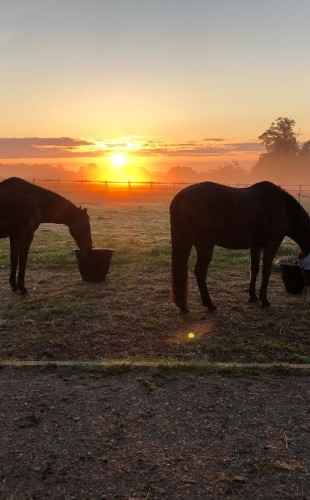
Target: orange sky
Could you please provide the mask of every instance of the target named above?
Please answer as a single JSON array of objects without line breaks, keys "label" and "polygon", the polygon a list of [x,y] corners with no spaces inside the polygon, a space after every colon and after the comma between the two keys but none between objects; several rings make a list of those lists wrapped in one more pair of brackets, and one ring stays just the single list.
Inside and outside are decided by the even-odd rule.
[{"label": "orange sky", "polygon": [[[141,0],[115,0],[111,1],[57,0],[53,2],[10,0],[1,8],[0,39],[1,70],[0,115],[0,162],[15,162],[21,161],[59,163],[76,168],[85,163],[94,162],[113,172],[110,156],[117,151],[128,155],[127,169],[142,166],[151,169],[164,170],[177,165],[188,166],[199,170],[217,166],[224,162],[237,161],[246,168],[251,167],[262,151],[257,138],[280,115],[296,120],[296,129],[300,142],[310,138],[310,108],[306,105],[310,80],[307,48],[310,44],[310,4],[308,0],[292,0],[249,2],[242,0],[194,0],[159,0],[152,2]],[[121,167],[114,174],[120,175]]]}]

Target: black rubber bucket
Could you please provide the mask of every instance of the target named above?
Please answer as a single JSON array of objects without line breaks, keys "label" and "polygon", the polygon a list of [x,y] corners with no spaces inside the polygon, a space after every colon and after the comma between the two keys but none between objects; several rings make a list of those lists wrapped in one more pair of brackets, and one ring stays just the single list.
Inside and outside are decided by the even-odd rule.
[{"label": "black rubber bucket", "polygon": [[112,257],[115,250],[111,249],[103,248],[105,249],[94,248],[85,258],[79,249],[74,250],[76,257],[78,265],[79,270],[83,281],[88,282],[100,282],[104,281],[109,270],[111,262]]},{"label": "black rubber bucket", "polygon": [[302,270],[299,265],[292,262],[284,262],[280,263],[280,267],[281,271],[282,279],[286,289],[286,291],[292,294],[298,294],[302,292],[304,287],[304,275]]},{"label": "black rubber bucket", "polygon": [[310,270],[306,269],[308,270],[303,270],[304,285],[308,287],[309,285],[310,287]]}]

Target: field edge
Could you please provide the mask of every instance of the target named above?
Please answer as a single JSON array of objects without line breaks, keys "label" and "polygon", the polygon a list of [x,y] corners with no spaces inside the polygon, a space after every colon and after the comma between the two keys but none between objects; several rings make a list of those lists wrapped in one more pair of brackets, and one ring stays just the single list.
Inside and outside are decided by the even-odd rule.
[{"label": "field edge", "polygon": [[101,372],[107,374],[125,373],[131,371],[149,370],[152,374],[167,375],[182,374],[205,375],[212,374],[232,376],[259,375],[284,375],[288,376],[293,375],[310,376],[310,364],[278,363],[234,363],[226,362],[210,363],[188,362],[181,362],[173,360],[146,360],[142,361],[124,360],[79,361],[61,361],[1,360],[0,363],[0,369],[22,369],[40,371],[58,371],[75,372],[79,371],[84,372]]}]

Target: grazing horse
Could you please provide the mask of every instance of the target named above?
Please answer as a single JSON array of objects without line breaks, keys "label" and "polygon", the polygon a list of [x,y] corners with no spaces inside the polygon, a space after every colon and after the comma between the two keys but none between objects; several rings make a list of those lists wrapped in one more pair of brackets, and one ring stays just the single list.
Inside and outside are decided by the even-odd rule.
[{"label": "grazing horse", "polygon": [[[85,254],[91,250],[92,244],[89,216],[86,209],[77,208],[72,202],[55,193],[16,177],[12,177],[0,182],[0,238],[10,237],[10,251],[11,269],[9,282],[14,292],[18,290],[23,294],[27,293],[25,286],[25,273],[29,249],[35,232],[41,223],[49,223],[64,224],[68,226],[71,235],[81,250]],[[17,267],[18,275],[16,280]]]},{"label": "grazing horse", "polygon": [[203,304],[211,311],[216,309],[210,297],[206,283],[208,267],[212,257],[215,245],[230,249],[250,249],[251,261],[251,271],[249,289],[249,302],[255,302],[259,299],[256,294],[256,280],[259,270],[260,255],[263,251],[262,281],[259,293],[259,298],[263,307],[270,306],[267,296],[267,289],[273,260],[284,237],[288,236],[298,244],[304,257],[310,252],[310,219],[308,214],[292,195],[270,182],[263,181],[246,188],[235,188],[211,182],[204,182],[189,186],[180,191],[171,202],[170,209],[172,252],[172,289],[175,303],[180,309],[181,314],[187,312],[187,293],[188,261],[192,246],[196,248],[197,258],[194,272]]}]

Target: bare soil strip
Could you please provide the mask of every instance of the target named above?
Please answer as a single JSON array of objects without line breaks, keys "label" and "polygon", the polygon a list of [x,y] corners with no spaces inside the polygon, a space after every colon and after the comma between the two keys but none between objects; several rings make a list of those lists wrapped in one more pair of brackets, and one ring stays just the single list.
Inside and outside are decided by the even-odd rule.
[{"label": "bare soil strip", "polygon": [[249,498],[262,499],[309,498],[310,485],[309,378],[301,376],[284,377],[276,375],[242,376],[200,375],[188,373],[159,374],[150,368],[136,368],[132,371],[114,373],[73,370],[63,365],[57,368],[32,368],[3,367],[0,371],[0,415],[1,435],[0,458],[0,498],[11,499],[149,499],[191,499]]}]

